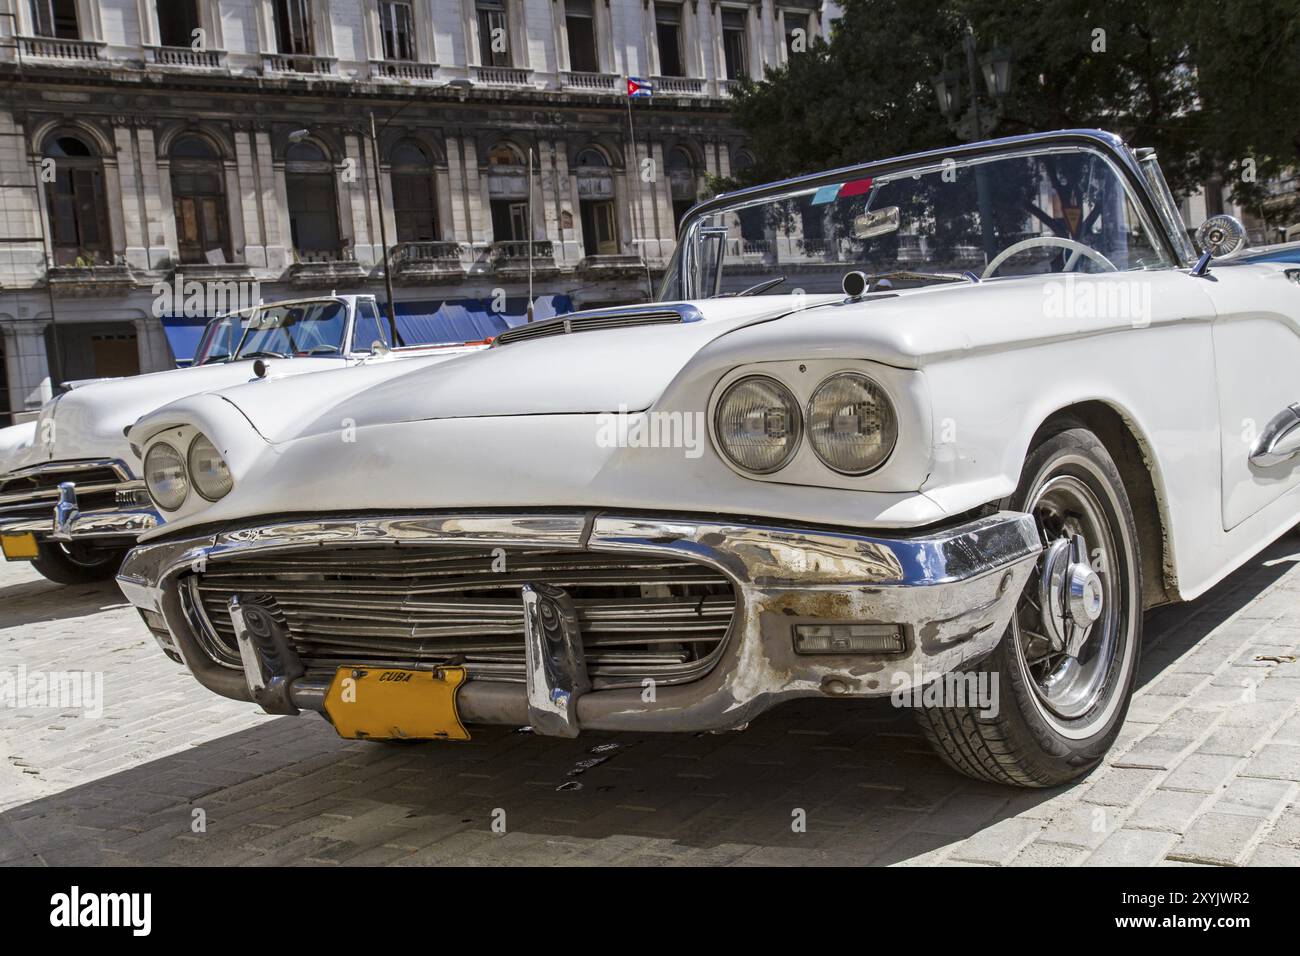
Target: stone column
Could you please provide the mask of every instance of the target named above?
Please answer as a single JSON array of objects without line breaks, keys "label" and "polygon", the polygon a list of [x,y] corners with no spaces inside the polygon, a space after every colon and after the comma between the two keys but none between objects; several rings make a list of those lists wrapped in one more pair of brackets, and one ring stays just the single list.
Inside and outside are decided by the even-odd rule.
[{"label": "stone column", "polygon": [[247,129],[236,129],[234,136],[236,160],[235,177],[228,176],[227,181],[232,202],[237,201],[243,223],[243,259],[252,268],[263,269],[267,267],[267,244],[258,168],[252,136]]},{"label": "stone column", "polygon": [[160,264],[178,254],[172,251],[178,249],[174,213],[171,201],[170,179],[164,182],[159,166],[154,130],[146,125],[136,129],[138,154],[141,173],[140,185],[145,213],[144,234],[150,268],[158,268]]},{"label": "stone column", "polygon": [[127,263],[136,269],[148,270],[150,266],[145,230],[145,216],[141,201],[140,188],[136,173],[135,146],[131,129],[125,125],[126,117],[118,117],[113,132],[117,156],[116,169],[111,169],[105,163],[106,195],[110,219],[114,221],[114,250],[124,253]]},{"label": "stone column", "polygon": [[167,370],[174,368],[176,359],[167,340],[165,330],[160,319],[149,317],[133,319],[136,333],[138,357],[141,373]]},{"label": "stone column", "polygon": [[45,339],[46,320],[20,320],[9,325],[5,345],[5,354],[10,406],[12,412],[30,411],[37,409],[52,397],[51,374]]},{"label": "stone column", "polygon": [[267,268],[278,273],[286,268],[290,259],[288,247],[291,243],[283,163],[274,164],[269,132],[263,129],[257,129],[254,135],[258,183],[265,233]]}]

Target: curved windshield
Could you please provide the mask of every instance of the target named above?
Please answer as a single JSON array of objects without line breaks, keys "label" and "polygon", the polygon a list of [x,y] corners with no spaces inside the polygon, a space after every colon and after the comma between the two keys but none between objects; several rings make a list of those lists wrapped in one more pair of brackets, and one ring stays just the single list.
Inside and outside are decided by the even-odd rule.
[{"label": "curved windshield", "polygon": [[342,354],[347,321],[347,310],[344,303],[333,299],[319,301],[261,307],[247,318],[247,330],[238,351],[238,358],[277,357]]},{"label": "curved windshield", "polygon": [[243,332],[243,325],[238,316],[224,316],[212,320],[207,324],[196,349],[192,364],[196,366],[229,361],[235,353]]},{"label": "curved windshield", "polygon": [[723,295],[839,292],[845,271],[865,271],[882,288],[1061,272],[1107,272],[1170,267],[1173,263],[1112,162],[1099,151],[1085,147],[1055,146],[1014,153],[937,161],[819,186],[792,186],[789,191],[706,212],[693,221],[662,287],[662,300]]}]

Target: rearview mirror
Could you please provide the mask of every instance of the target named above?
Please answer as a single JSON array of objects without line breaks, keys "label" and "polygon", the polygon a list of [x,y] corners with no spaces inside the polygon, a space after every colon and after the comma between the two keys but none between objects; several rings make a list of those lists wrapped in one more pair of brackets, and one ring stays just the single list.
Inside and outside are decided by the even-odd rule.
[{"label": "rearview mirror", "polygon": [[852,237],[860,240],[867,239],[897,231],[900,225],[900,212],[898,206],[891,206],[859,215],[854,219],[852,227]]}]

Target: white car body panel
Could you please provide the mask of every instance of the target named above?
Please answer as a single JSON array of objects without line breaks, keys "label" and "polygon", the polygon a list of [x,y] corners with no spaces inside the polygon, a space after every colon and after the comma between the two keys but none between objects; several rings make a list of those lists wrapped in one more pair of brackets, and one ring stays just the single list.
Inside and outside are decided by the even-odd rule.
[{"label": "white car body panel", "polygon": [[[738,321],[743,299],[695,302],[707,318],[691,326],[620,329],[520,342],[455,359],[434,370],[419,360],[383,373],[361,370],[282,385],[262,383],[191,397],[150,416],[132,432],[142,442],[172,423],[186,422],[218,440],[235,477],[235,491],[215,504],[191,502],[142,541],[198,524],[235,522],[254,516],[358,510],[511,507],[593,507],[745,514],[861,528],[908,528],[932,524],[1008,496],[1015,488],[1033,433],[1052,412],[1080,402],[1104,402],[1127,420],[1149,458],[1168,539],[1178,595],[1194,597],[1300,517],[1295,468],[1282,483],[1241,476],[1249,494],[1270,494],[1249,520],[1225,531],[1220,498],[1221,467],[1246,468],[1244,461],[1222,460],[1215,355],[1216,307],[1227,312],[1229,295],[1210,296],[1207,280],[1173,269],[1136,275],[1078,275],[1076,283],[1140,282],[1150,285],[1150,322],[1100,316],[1044,317],[1044,301],[1058,275],[929,287],[848,305],[822,297],[768,297],[750,305],[751,321]],[[881,380],[891,376],[920,408],[929,432],[906,439],[884,468],[860,479],[820,472],[820,487],[792,483],[791,472],[764,481],[740,476],[726,465],[706,439],[697,459],[652,448],[603,448],[597,443],[598,412],[704,410],[720,379],[734,369],[771,361],[774,355],[862,368]],[[1234,408],[1249,401],[1262,421],[1300,392],[1295,379],[1277,375],[1255,397],[1233,396]],[[1281,265],[1221,266],[1224,288],[1266,285]],[[1294,290],[1300,308],[1300,289],[1278,275],[1279,296]]]}]

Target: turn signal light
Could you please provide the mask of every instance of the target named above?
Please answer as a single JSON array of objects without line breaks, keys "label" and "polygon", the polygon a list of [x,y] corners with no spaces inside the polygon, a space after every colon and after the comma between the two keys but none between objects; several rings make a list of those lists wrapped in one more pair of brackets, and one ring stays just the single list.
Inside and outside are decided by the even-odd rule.
[{"label": "turn signal light", "polygon": [[797,654],[890,654],[902,652],[907,648],[902,628],[898,625],[853,623],[794,625],[794,647]]}]

